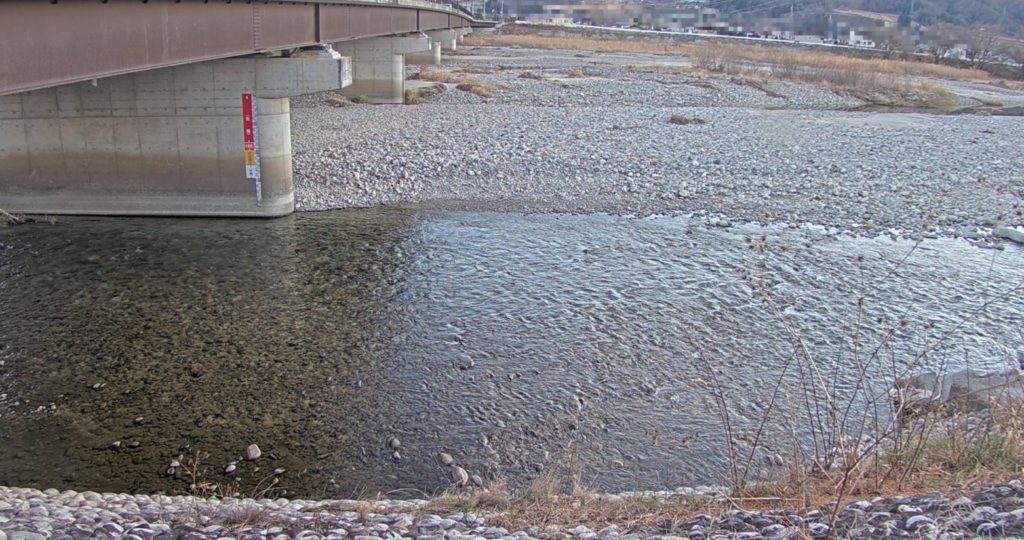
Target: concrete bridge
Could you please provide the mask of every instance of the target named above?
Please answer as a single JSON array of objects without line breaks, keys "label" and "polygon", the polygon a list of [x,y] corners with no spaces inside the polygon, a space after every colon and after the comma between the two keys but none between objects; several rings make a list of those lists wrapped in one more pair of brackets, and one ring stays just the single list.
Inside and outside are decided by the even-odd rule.
[{"label": "concrete bridge", "polygon": [[448,5],[418,0],[359,1],[127,0],[11,0],[0,3],[0,207],[10,212],[62,214],[280,216],[293,211],[289,97],[334,89],[382,103],[403,102],[405,60],[440,65],[442,49],[453,50],[475,22],[463,12]]}]

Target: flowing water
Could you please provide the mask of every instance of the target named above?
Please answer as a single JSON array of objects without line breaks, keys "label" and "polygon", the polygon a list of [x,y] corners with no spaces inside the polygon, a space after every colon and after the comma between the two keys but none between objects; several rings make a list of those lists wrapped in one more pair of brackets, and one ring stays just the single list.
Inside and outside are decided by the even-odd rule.
[{"label": "flowing water", "polygon": [[[725,437],[713,387],[720,383],[737,439],[748,441],[782,380],[761,453],[783,453],[806,433],[800,396],[809,375],[838,396],[857,386],[857,359],[872,358],[871,385],[886,386],[897,367],[970,366],[1001,370],[1024,348],[1024,300],[1012,288],[1024,280],[1024,249],[986,250],[952,239],[909,241],[854,238],[806,228],[741,226],[708,229],[684,218],[500,214],[393,209],[301,214],[273,221],[79,218],[0,229],[0,485],[184,493],[193,481],[236,485],[245,494],[261,493],[273,468],[286,468],[272,494],[341,497],[386,491],[398,496],[442,490],[451,480],[436,454],[447,451],[470,473],[522,484],[542,471],[573,462],[588,484],[607,491],[717,483],[726,469]],[[258,463],[242,462],[230,478],[221,471],[253,442],[265,453]],[[204,464],[193,479],[187,464],[198,452]],[[165,474],[171,459],[186,455],[175,476]],[[398,460],[388,442],[399,439]]]}]

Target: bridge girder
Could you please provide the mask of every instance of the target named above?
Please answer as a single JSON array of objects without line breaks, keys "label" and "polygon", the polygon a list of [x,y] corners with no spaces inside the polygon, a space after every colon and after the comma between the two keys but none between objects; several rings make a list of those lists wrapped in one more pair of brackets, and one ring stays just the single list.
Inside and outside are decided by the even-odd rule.
[{"label": "bridge girder", "polygon": [[0,95],[171,66],[263,52],[284,50],[317,44],[441,29],[470,27],[470,18],[443,6],[415,0],[395,0],[388,2],[237,2],[190,0],[105,0],[61,0],[53,3],[34,0],[10,0],[0,3],[0,87]]}]

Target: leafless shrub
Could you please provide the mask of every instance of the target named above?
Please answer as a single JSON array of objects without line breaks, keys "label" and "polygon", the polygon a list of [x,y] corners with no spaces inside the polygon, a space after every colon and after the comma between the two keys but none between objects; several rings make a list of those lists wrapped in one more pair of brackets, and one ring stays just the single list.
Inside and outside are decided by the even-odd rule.
[{"label": "leafless shrub", "polygon": [[[718,380],[715,360],[691,337],[684,338],[706,373],[724,433],[724,452],[728,459],[730,484],[736,497],[774,497],[799,500],[804,505],[828,504],[830,525],[834,527],[844,501],[851,497],[920,488],[947,488],[953,483],[1007,478],[1018,475],[1024,462],[1024,406],[1018,403],[991,404],[991,412],[980,421],[978,415],[960,415],[946,406],[911,417],[905,398],[894,399],[892,385],[878,383],[880,377],[890,381],[903,380],[970,321],[994,303],[1016,297],[1024,286],[1024,281],[980,302],[972,312],[940,335],[930,337],[920,349],[907,358],[897,360],[895,341],[908,323],[902,316],[869,340],[866,333],[866,295],[859,295],[851,333],[845,338],[849,356],[831,361],[852,368],[852,382],[839,383],[839,368],[824,369],[804,335],[783,314],[769,286],[753,275],[747,277],[766,314],[778,322],[792,350],[764,401],[763,412],[751,437],[740,438],[734,427],[732,397]],[[787,467],[776,473],[760,470],[755,453],[766,448],[762,439],[766,428],[789,422],[794,434]],[[784,415],[777,409],[780,389],[787,377],[796,381],[796,402],[802,410],[799,419]],[[807,432],[807,442],[796,434],[797,424]]]}]

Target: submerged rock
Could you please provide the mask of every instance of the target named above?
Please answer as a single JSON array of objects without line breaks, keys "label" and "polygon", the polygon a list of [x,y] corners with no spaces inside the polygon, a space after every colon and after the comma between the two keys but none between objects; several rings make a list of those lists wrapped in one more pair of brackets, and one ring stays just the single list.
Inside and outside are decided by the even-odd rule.
[{"label": "submerged rock", "polygon": [[456,466],[452,470],[451,474],[453,482],[460,487],[465,486],[468,482],[470,477],[466,470],[461,467]]},{"label": "submerged rock", "polygon": [[246,449],[244,455],[245,459],[252,461],[259,459],[261,457],[262,453],[259,447],[255,444],[250,444]]}]

